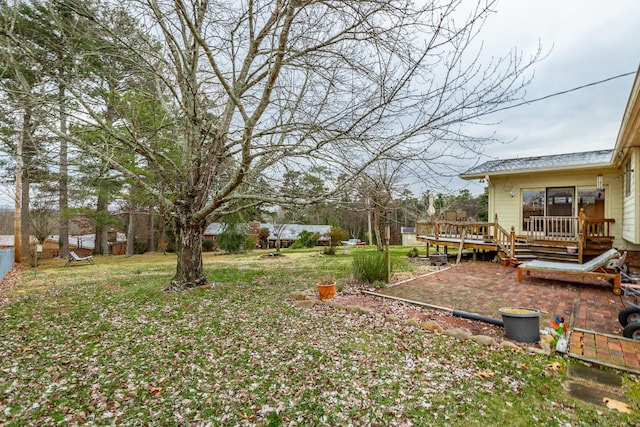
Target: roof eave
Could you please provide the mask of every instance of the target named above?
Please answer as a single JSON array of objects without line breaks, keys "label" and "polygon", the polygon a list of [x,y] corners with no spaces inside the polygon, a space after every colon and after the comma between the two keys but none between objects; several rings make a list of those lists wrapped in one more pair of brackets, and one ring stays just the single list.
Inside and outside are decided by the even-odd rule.
[{"label": "roof eave", "polygon": [[624,111],[616,141],[613,158],[616,163],[620,164],[624,158],[625,148],[638,145],[640,137],[640,96],[640,65],[637,71],[631,91]]},{"label": "roof eave", "polygon": [[610,162],[603,162],[601,163],[597,163],[581,165],[573,165],[554,167],[534,169],[524,169],[504,171],[489,171],[466,174],[462,174],[459,176],[461,179],[468,180],[482,179],[486,177],[507,176],[526,174],[564,171],[585,170],[596,168],[601,169],[615,169],[614,165]]}]

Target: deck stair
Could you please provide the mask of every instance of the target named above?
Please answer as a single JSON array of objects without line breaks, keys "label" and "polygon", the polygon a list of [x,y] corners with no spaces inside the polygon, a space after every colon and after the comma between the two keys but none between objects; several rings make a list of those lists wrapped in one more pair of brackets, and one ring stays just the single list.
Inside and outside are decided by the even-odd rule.
[{"label": "deck stair", "polygon": [[548,260],[546,261],[569,262],[578,263],[578,256],[577,251],[573,253],[568,252],[566,246],[562,246],[546,244],[541,244],[520,242],[516,242],[514,250],[514,257],[519,260],[517,261],[524,262],[535,259]]}]

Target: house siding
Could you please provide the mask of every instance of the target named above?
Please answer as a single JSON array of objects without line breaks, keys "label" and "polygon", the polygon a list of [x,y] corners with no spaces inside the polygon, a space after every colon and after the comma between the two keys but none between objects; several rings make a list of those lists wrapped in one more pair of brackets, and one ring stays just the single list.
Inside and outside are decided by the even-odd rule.
[{"label": "house siding", "polygon": [[[621,197],[623,209],[622,216],[622,236],[627,241],[634,244],[638,241],[635,228],[635,213],[636,209],[635,204],[635,195],[637,186],[633,178],[630,183],[630,194],[625,194],[624,183],[626,178],[623,174],[620,179],[623,183],[622,197]],[[624,167],[630,159],[632,166],[637,157],[633,152],[625,158],[622,164],[623,169],[622,172],[624,172]]]},{"label": "house siding", "polygon": [[621,248],[632,250],[640,250],[640,228],[638,225],[638,213],[640,209],[639,205],[640,201],[638,193],[640,187],[638,184],[638,173],[640,165],[640,160],[639,149],[635,147],[630,150],[628,155],[622,163],[622,167],[621,174],[629,158],[631,161],[631,167],[633,171],[631,174],[630,192],[627,196],[624,191],[624,175],[622,175],[620,180],[623,186],[621,193],[622,207],[622,234],[626,244]]},{"label": "house siding", "polygon": [[401,236],[401,240],[402,240],[401,244],[404,246],[418,245],[422,245],[422,241],[418,241],[416,233],[402,233]]}]

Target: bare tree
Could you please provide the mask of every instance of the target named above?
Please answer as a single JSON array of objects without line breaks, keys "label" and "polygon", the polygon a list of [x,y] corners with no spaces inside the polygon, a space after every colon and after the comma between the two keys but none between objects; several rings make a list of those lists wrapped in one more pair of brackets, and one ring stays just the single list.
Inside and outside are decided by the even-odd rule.
[{"label": "bare tree", "polygon": [[390,221],[390,215],[392,211],[392,204],[395,195],[400,193],[399,187],[401,179],[402,164],[388,160],[376,162],[360,175],[360,182],[359,186],[360,196],[366,202],[371,218],[373,232],[378,250],[383,250],[385,227]]},{"label": "bare tree", "polygon": [[[202,267],[202,236],[207,222],[247,205],[268,202],[281,205],[287,200],[273,188],[258,184],[260,176],[278,180],[285,170],[305,170],[310,166],[323,166],[348,178],[332,186],[331,192],[347,184],[374,163],[391,155],[419,159],[436,159],[449,153],[459,157],[480,147],[482,141],[461,139],[458,126],[516,97],[525,82],[522,74],[535,60],[513,53],[488,65],[481,64],[476,53],[468,50],[495,2],[479,0],[471,11],[462,8],[462,0],[428,1],[419,6],[408,0],[238,0],[234,2],[210,0],[131,0],[126,5],[145,33],[156,35],[157,39],[133,46],[126,44],[102,17],[79,7],[75,13],[90,20],[96,34],[88,33],[87,25],[70,27],[62,20],[56,22],[62,34],[73,34],[74,39],[109,36],[110,48],[92,52],[84,42],[82,56],[128,55],[148,75],[156,91],[147,95],[163,102],[162,119],[154,121],[157,133],[146,133],[143,139],[131,130],[129,117],[120,117],[117,123],[105,120],[103,100],[95,95],[96,86],[85,76],[85,84],[65,85],[69,120],[87,127],[94,127],[109,136],[108,143],[134,154],[154,169],[153,183],[94,143],[88,143],[80,134],[55,131],[76,146],[109,162],[160,203],[176,231],[178,257],[176,273],[167,289],[180,290],[208,282]],[[4,27],[4,40],[28,50],[21,39]],[[61,72],[53,77],[66,79]],[[326,197],[320,194],[301,197]]]},{"label": "bare tree", "polygon": [[50,207],[53,203],[46,200],[37,200],[34,205],[30,210],[30,223],[33,234],[40,244],[43,244],[48,236],[52,235],[52,234],[56,228],[57,224],[55,220],[57,217],[55,210]]}]

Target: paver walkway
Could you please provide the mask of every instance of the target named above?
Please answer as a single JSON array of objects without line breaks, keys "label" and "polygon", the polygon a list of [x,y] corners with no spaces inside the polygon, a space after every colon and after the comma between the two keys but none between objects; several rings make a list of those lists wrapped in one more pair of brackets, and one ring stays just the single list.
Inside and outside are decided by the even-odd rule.
[{"label": "paver walkway", "polygon": [[[382,293],[434,305],[478,314],[499,319],[498,308],[508,306],[531,307],[541,309],[540,328],[551,326],[551,322],[555,316],[564,317],[570,329],[579,329],[608,335],[607,339],[613,346],[620,345],[615,341],[622,341],[622,328],[618,322],[618,313],[624,306],[622,298],[613,294],[611,286],[594,282],[588,283],[567,282],[560,280],[561,276],[543,278],[534,276],[526,277],[522,284],[517,281],[517,269],[488,262],[469,262],[458,265],[445,267],[439,271],[396,285],[388,286]],[[618,367],[629,370],[637,369],[633,362]],[[640,364],[640,353],[635,346],[636,361]]]},{"label": "paver walkway", "polygon": [[606,366],[617,368],[622,368],[628,371],[640,374],[640,341],[623,338],[607,334],[584,330],[577,328],[571,331],[570,335],[568,352],[569,356],[579,359],[600,364]]}]

